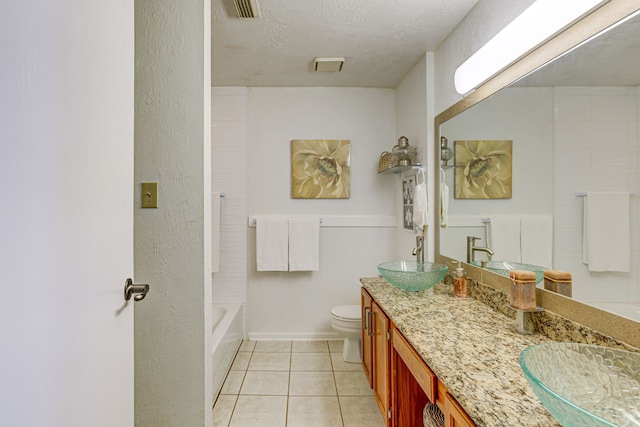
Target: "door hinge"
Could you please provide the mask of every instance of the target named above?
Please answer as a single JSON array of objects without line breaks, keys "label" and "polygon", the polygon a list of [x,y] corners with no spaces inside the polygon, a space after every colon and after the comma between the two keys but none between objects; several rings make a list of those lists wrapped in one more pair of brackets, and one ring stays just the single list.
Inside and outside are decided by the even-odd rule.
[{"label": "door hinge", "polygon": [[389,420],[393,419],[392,418],[392,408],[389,408],[387,412],[388,421]]},{"label": "door hinge", "polygon": [[387,341],[390,341],[390,330],[387,330]]}]

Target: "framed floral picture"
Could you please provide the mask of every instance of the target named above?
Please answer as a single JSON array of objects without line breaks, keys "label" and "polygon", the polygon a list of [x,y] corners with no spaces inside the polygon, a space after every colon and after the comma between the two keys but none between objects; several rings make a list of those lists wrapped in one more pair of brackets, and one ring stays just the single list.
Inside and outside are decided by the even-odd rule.
[{"label": "framed floral picture", "polygon": [[467,141],[454,141],[455,175],[455,185],[454,198],[459,199],[508,199],[512,197],[512,140],[467,140]]},{"label": "framed floral picture", "polygon": [[291,140],[292,169],[292,187],[291,197],[295,199],[348,199],[350,195],[350,140]]}]

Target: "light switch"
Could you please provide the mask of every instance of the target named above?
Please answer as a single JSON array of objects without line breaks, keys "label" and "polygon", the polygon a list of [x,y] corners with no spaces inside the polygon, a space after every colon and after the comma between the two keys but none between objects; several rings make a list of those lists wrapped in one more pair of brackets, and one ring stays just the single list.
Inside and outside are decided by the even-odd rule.
[{"label": "light switch", "polygon": [[142,190],[141,188],[141,208],[158,208],[158,196],[157,183],[153,182],[153,183],[141,183]]}]

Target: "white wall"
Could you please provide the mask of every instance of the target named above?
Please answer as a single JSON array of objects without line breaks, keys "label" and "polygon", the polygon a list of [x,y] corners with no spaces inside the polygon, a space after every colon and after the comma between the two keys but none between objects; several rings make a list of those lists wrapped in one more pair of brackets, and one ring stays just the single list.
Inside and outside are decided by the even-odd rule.
[{"label": "white wall", "polygon": [[[429,91],[428,86],[433,80],[433,54],[429,53],[422,57],[396,88],[396,120],[397,136],[405,135],[409,140],[410,144],[418,148],[418,161],[426,168],[427,187],[433,182],[433,107],[433,96],[428,96],[433,93],[433,85]],[[408,259],[412,258],[411,251],[416,244],[415,237],[422,232],[403,229],[403,221],[401,179],[405,176],[413,175],[417,172],[413,171],[398,175],[396,187],[396,214],[398,218],[397,252],[397,259]],[[428,191],[429,225],[427,229],[427,239],[425,243],[425,260],[433,260],[434,254],[433,246],[434,238],[431,229],[433,222],[433,191]]]},{"label": "white wall", "polygon": [[435,103],[435,109],[436,115],[463,98],[464,97],[456,92],[453,83],[453,77],[456,69],[460,65],[510,22],[532,4],[535,0],[480,0],[477,4],[439,47],[435,53],[435,80],[436,84]]},{"label": "white wall", "polygon": [[[136,2],[135,169],[135,282],[150,283],[150,295],[135,309],[135,398],[136,426],[164,426],[171,425],[210,426],[213,395],[211,357],[211,281],[210,196],[211,190],[210,149],[210,4],[208,0],[181,1],[179,7],[169,0],[142,0]],[[140,182],[158,182],[158,209],[140,209]]]},{"label": "white wall", "polygon": [[[380,152],[393,148],[396,140],[395,111],[395,91],[388,89],[336,88],[249,88],[248,109],[248,167],[249,215],[333,215],[346,216],[365,215],[383,218],[396,215],[395,189],[399,182],[392,176],[376,175]],[[319,338],[332,336],[329,311],[334,305],[359,304],[360,277],[377,275],[376,264],[393,258],[396,227],[320,227],[320,270],[316,272],[258,272],[256,268],[255,247],[255,228],[249,228],[248,330],[251,338]],[[291,139],[349,139],[351,143],[351,198],[339,200],[313,200],[291,199],[291,164],[290,143]]]},{"label": "white wall", "polygon": [[[485,246],[484,229],[477,217],[488,217],[492,215],[502,215],[506,212],[513,214],[553,215],[553,129],[552,90],[548,88],[523,88],[513,87],[504,89],[486,100],[441,125],[441,136],[447,137],[452,148],[455,140],[512,140],[512,198],[495,200],[467,200],[454,198],[454,169],[450,168],[445,170],[446,182],[450,190],[450,200],[449,207],[450,227],[441,230],[441,253],[457,259],[466,260],[466,235],[473,235],[484,238],[477,244]],[[470,216],[474,218],[475,223],[464,222],[460,216]]]},{"label": "white wall", "polygon": [[582,222],[583,198],[574,196],[576,191],[628,191],[637,194],[640,189],[638,177],[638,89],[634,87],[598,88],[572,88],[554,88],[555,131],[556,149],[555,181],[556,265],[573,273],[573,294],[576,299],[591,303],[639,302],[638,245],[640,238],[638,228],[638,196],[631,198],[632,269],[630,273],[590,273],[582,261]]}]

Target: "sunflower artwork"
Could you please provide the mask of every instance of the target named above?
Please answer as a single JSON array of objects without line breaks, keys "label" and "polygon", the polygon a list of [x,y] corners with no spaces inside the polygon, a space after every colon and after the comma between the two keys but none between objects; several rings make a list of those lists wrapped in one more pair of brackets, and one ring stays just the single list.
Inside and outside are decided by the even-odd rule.
[{"label": "sunflower artwork", "polygon": [[292,168],[292,192],[291,197],[295,199],[348,199],[350,195],[350,140],[291,140]]},{"label": "sunflower artwork", "polygon": [[455,141],[454,145],[455,151],[455,191],[454,195],[456,199],[508,199],[512,197],[512,140],[469,140],[467,141]]}]

